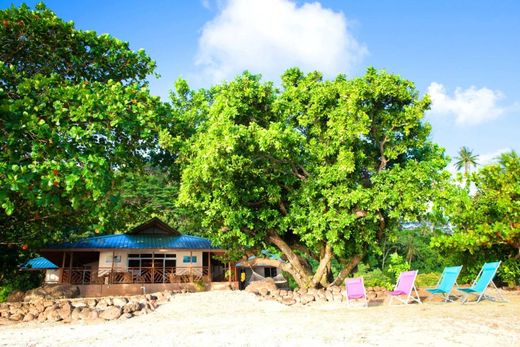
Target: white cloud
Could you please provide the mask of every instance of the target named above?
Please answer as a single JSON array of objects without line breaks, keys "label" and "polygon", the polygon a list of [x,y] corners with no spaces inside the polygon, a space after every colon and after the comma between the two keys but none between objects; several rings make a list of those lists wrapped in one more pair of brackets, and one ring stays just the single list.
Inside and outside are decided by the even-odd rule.
[{"label": "white cloud", "polygon": [[487,153],[479,156],[478,160],[478,164],[483,166],[492,163],[496,162],[496,161],[501,154],[511,151],[511,149],[509,148],[503,148],[491,153]]},{"label": "white cloud", "polygon": [[462,125],[474,125],[495,119],[504,113],[505,109],[499,106],[498,103],[504,96],[500,91],[491,89],[484,87],[478,89],[472,86],[467,89],[457,88],[452,96],[448,95],[443,85],[433,81],[428,88],[428,94],[431,96],[432,104],[431,114],[436,115],[449,115],[454,116],[457,124]]},{"label": "white cloud", "polygon": [[349,73],[368,52],[366,47],[358,42],[349,31],[349,25],[343,13],[324,8],[317,2],[300,5],[288,0],[230,0],[223,3],[217,16],[203,27],[199,41],[196,65],[202,68],[204,77],[211,83],[217,83],[223,80],[229,80],[246,70],[256,73],[261,73],[267,80],[278,80],[281,73],[290,67],[296,66],[305,71],[319,70],[327,76],[333,76],[339,73]]}]

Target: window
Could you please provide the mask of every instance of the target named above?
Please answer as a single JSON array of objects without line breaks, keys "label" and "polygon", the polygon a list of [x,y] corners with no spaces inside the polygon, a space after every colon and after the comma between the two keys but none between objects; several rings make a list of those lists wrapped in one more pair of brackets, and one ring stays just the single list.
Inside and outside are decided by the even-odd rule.
[{"label": "window", "polygon": [[183,259],[183,263],[196,263],[197,261],[197,256],[184,256]]},{"label": "window", "polygon": [[142,268],[151,268],[152,266],[156,268],[175,267],[176,265],[176,254],[168,254],[163,253],[159,254],[128,254],[128,267],[141,269]]},{"label": "window", "polygon": [[264,270],[264,277],[275,277],[277,274],[277,268],[275,267],[265,267]]}]

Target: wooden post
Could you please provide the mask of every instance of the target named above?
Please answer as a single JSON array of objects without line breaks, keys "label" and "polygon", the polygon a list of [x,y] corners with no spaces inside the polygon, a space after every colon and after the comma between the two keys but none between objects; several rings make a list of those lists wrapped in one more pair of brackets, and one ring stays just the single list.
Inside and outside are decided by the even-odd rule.
[{"label": "wooden post", "polygon": [[60,274],[60,283],[64,283],[63,282],[64,279],[63,279],[65,263],[66,259],[66,253],[64,250],[63,254],[62,263]]},{"label": "wooden post", "polygon": [[114,252],[113,250],[112,255],[111,270],[109,278],[109,284],[111,284],[113,283],[114,273],[114,266],[115,250]]},{"label": "wooden post", "polygon": [[152,261],[151,278],[151,282],[154,283],[155,281],[155,270],[154,272],[155,268],[154,263],[155,263],[154,258],[154,254],[155,254],[152,250]]},{"label": "wooden post", "polygon": [[69,284],[72,284],[72,267],[73,257],[73,253],[71,250],[70,254],[69,271]]},{"label": "wooden post", "polygon": [[211,252],[208,252],[208,280],[210,284],[212,281],[211,264]]},{"label": "wooden post", "polygon": [[190,263],[189,267],[190,277],[190,282],[193,283],[193,274],[192,263],[193,265],[192,261],[193,257],[192,255],[193,253],[190,249],[190,260],[189,265]]},{"label": "wooden post", "polygon": [[228,278],[229,285],[231,285],[231,262],[228,262],[229,269]]}]

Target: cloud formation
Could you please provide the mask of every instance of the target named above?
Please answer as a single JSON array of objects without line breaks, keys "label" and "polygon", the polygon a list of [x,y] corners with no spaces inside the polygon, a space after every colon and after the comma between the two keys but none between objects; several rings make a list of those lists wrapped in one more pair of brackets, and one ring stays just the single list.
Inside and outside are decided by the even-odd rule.
[{"label": "cloud formation", "polygon": [[512,151],[511,150],[511,148],[503,148],[491,153],[487,153],[479,156],[478,160],[478,164],[482,166],[493,163],[497,162],[497,161],[501,154]]},{"label": "cloud formation", "polygon": [[490,89],[485,87],[478,89],[472,86],[465,90],[460,87],[456,88],[453,95],[448,95],[443,85],[433,81],[428,88],[427,92],[430,96],[432,101],[431,115],[447,115],[454,116],[456,124],[463,125],[477,125],[497,118],[505,112],[505,109],[499,106],[498,102],[505,97],[500,91]]},{"label": "cloud formation", "polygon": [[204,25],[200,36],[196,64],[202,69],[207,81],[213,83],[229,80],[246,70],[256,73],[261,73],[265,79],[278,80],[281,73],[290,67],[297,66],[306,71],[318,70],[330,77],[340,73],[350,73],[368,52],[366,47],[355,39],[349,31],[349,25],[343,13],[324,8],[317,2],[300,5],[288,0],[229,0],[222,5],[216,17]]}]

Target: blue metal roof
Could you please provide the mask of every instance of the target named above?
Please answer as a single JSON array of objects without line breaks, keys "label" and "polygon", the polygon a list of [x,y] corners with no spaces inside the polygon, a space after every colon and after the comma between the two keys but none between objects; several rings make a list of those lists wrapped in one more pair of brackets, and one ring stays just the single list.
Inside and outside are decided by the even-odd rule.
[{"label": "blue metal roof", "polygon": [[34,258],[29,260],[20,267],[20,269],[26,270],[35,269],[33,270],[44,269],[58,269],[58,266],[57,266],[49,260],[43,257],[37,257],[39,258]]},{"label": "blue metal roof", "polygon": [[184,235],[179,236],[136,234],[119,234],[115,235],[110,235],[86,238],[76,241],[50,245],[45,249],[219,249],[218,247],[214,247],[208,239],[194,236]]}]

